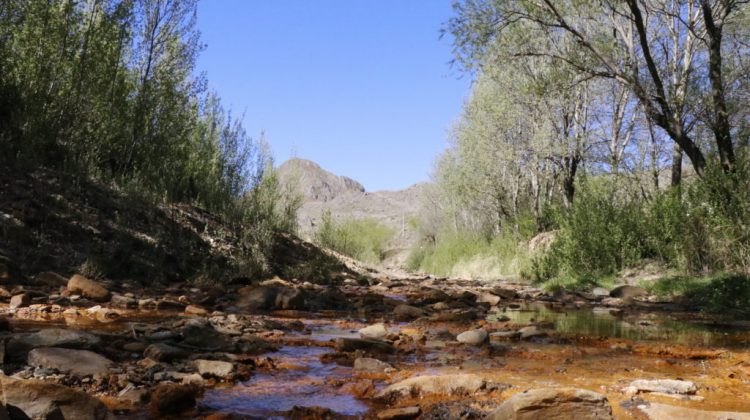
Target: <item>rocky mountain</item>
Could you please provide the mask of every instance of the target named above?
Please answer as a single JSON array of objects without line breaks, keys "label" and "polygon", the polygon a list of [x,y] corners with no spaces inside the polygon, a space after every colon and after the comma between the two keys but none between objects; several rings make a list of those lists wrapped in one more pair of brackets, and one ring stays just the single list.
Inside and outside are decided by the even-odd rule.
[{"label": "rocky mountain", "polygon": [[322,168],[316,163],[309,160],[294,158],[285,162],[277,168],[281,185],[290,186],[303,196],[303,204],[298,215],[300,235],[309,239],[313,236],[325,211],[330,211],[334,219],[338,220],[372,218],[390,227],[395,233],[390,245],[386,265],[400,265],[404,263],[411,247],[417,240],[417,233],[410,222],[418,215],[422,193],[426,184],[416,184],[400,191],[381,191],[369,192],[358,182],[348,177],[336,175]]}]

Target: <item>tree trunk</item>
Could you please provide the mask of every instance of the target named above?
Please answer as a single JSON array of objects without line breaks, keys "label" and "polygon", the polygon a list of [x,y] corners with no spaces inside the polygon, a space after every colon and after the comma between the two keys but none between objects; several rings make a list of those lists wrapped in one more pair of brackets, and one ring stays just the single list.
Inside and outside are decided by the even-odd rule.
[{"label": "tree trunk", "polygon": [[672,159],[671,178],[671,184],[674,188],[681,184],[682,172],[682,150],[678,144],[675,144],[673,147]]}]

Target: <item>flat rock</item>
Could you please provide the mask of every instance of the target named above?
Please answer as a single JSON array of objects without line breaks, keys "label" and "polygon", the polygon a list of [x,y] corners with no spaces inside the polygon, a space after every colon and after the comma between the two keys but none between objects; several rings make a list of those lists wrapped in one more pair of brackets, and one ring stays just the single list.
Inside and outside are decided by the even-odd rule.
[{"label": "flat rock", "polygon": [[422,412],[418,406],[410,406],[412,407],[407,407],[388,409],[378,412],[377,419],[384,420],[404,420],[413,419],[417,417]]},{"label": "flat rock", "polygon": [[367,339],[382,339],[386,337],[389,333],[386,327],[383,323],[380,323],[369,326],[363,328],[358,331],[361,337]]},{"label": "flat rock", "polygon": [[649,392],[653,392],[669,394],[674,394],[691,395],[697,393],[697,386],[691,381],[666,379],[646,380],[634,380],[626,389],[626,393],[635,394],[642,391]]},{"label": "flat rock", "polygon": [[669,405],[658,403],[651,403],[640,405],[636,408],[647,416],[651,420],[681,420],[685,419],[696,420],[750,420],[750,413],[714,411],[707,411]]},{"label": "flat rock", "polygon": [[389,354],[395,352],[395,347],[390,343],[384,341],[368,339],[346,338],[338,338],[336,341],[336,349],[343,352],[353,352],[359,350],[367,352]]},{"label": "flat rock", "polygon": [[502,298],[507,299],[512,299],[516,297],[517,297],[517,292],[514,290],[501,287],[496,287],[490,292]]},{"label": "flat rock", "polygon": [[470,330],[460,333],[456,338],[458,342],[471,345],[478,345],[482,344],[487,341],[488,335],[487,331],[481,328],[479,329]]},{"label": "flat rock", "polygon": [[53,328],[41,330],[35,333],[15,336],[8,342],[8,354],[23,353],[23,358],[28,350],[39,347],[58,347],[78,349],[88,349],[101,346],[101,339],[97,336],[85,332],[67,329]]},{"label": "flat rock", "polygon": [[389,369],[393,369],[391,365],[385,362],[372,358],[365,358],[364,357],[355,359],[353,369],[356,371],[373,372],[377,372],[381,373]]},{"label": "flat rock", "polygon": [[231,376],[234,372],[235,369],[232,363],[223,361],[199,359],[194,361],[194,364],[201,376],[208,377],[225,378]]},{"label": "flat rock", "polygon": [[104,287],[97,282],[80,275],[73,275],[68,282],[67,289],[72,293],[78,293],[90,299],[103,302],[110,299],[110,292]]},{"label": "flat rock", "polygon": [[485,387],[487,383],[485,379],[478,375],[472,374],[447,374],[449,375],[425,376],[420,376],[409,378],[391,385],[382,390],[376,397],[385,397],[393,394],[397,395],[426,394],[443,394],[450,395],[458,392],[471,394],[481,390]]},{"label": "flat rock", "polygon": [[520,329],[518,332],[520,335],[520,339],[527,340],[538,337],[543,337],[548,334],[544,331],[540,330],[537,326],[528,326]]},{"label": "flat rock", "polygon": [[72,389],[65,386],[36,380],[22,380],[13,378],[0,374],[0,397],[5,405],[17,407],[28,417],[34,419],[51,419],[55,418],[74,419],[103,420],[108,418],[109,411],[101,401],[83,392]]},{"label": "flat rock", "polygon": [[497,420],[523,420],[546,419],[592,420],[612,420],[612,409],[606,397],[600,394],[587,390],[571,388],[547,388],[530,390],[513,396],[501,404],[498,409],[489,415],[486,419]]},{"label": "flat rock", "polygon": [[113,362],[105,357],[93,352],[86,350],[77,350],[61,348],[46,347],[35,349],[29,352],[27,361],[30,366],[40,367],[54,369],[58,371],[80,377],[89,376],[103,376],[107,375]]}]

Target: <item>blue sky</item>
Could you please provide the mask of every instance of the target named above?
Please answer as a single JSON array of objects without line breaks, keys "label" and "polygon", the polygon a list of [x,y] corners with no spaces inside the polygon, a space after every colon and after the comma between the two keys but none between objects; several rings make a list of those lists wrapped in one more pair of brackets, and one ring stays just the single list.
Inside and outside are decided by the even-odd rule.
[{"label": "blue sky", "polygon": [[451,14],[450,0],[202,0],[199,7],[199,27],[207,47],[199,60],[199,69],[207,71],[210,88],[217,92],[236,115],[244,112],[244,125],[254,137],[263,129],[278,164],[292,156],[314,160],[332,172],[358,179],[368,190],[399,189],[428,179],[436,156],[445,148],[449,129],[460,113],[462,103],[468,92],[470,80],[448,64],[452,56],[449,38],[439,39],[439,28]]}]

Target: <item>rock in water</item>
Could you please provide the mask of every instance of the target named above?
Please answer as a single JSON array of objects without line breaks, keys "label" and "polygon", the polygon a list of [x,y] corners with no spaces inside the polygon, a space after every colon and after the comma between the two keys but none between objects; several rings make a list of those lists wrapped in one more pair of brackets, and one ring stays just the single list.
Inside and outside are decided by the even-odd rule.
[{"label": "rock in water", "polygon": [[594,420],[612,420],[612,408],[605,396],[591,391],[572,388],[548,388],[531,390],[513,396],[501,404],[499,408],[488,416],[487,419],[494,420],[524,420],[547,419]]},{"label": "rock in water", "polygon": [[448,395],[460,392],[471,394],[484,389],[487,383],[485,379],[480,376],[473,374],[450,374],[448,375],[424,376],[412,377],[389,386],[380,392],[377,397],[386,397],[393,394],[397,395],[426,394],[444,394]]},{"label": "rock in water", "polygon": [[159,418],[163,416],[174,415],[178,415],[185,411],[194,407],[196,403],[196,399],[198,395],[198,388],[193,385],[180,385],[169,383],[164,383],[156,386],[152,393],[149,408],[153,417]]},{"label": "rock in water", "polygon": [[633,298],[647,295],[648,293],[645,289],[635,286],[623,285],[616,288],[610,291],[610,297],[624,299],[631,299]]},{"label": "rock in water", "polygon": [[80,275],[75,275],[68,280],[67,289],[73,293],[79,293],[85,297],[97,301],[106,301],[110,299],[110,292],[105,288],[95,281],[89,279]]},{"label": "rock in water", "polygon": [[634,380],[626,390],[627,393],[634,394],[638,393],[639,391],[652,392],[671,394],[694,394],[698,391],[696,385],[690,381],[665,379],[653,380],[642,380]]},{"label": "rock in water", "polygon": [[457,336],[457,340],[461,343],[472,345],[478,345],[482,344],[486,341],[488,337],[488,333],[483,329],[476,329],[463,332]]},{"label": "rock in water", "polygon": [[345,338],[338,338],[336,341],[336,347],[339,351],[348,352],[354,352],[358,350],[366,352],[386,354],[394,353],[396,349],[392,344],[384,341],[367,339]]},{"label": "rock in water", "polygon": [[61,385],[35,380],[20,380],[0,374],[0,397],[5,404],[20,409],[28,418],[37,419],[50,419],[54,418],[104,420],[108,417],[108,410],[104,404],[97,399],[85,393]]},{"label": "rock in water", "polygon": [[421,411],[418,406],[410,406],[412,407],[395,408],[382,411],[377,414],[377,419],[384,420],[402,420],[413,419],[418,417]]},{"label": "rock in water", "polygon": [[199,359],[194,361],[196,368],[200,374],[205,377],[210,377],[223,378],[230,377],[234,371],[234,364],[225,361],[207,360]]},{"label": "rock in water", "polygon": [[355,358],[353,369],[356,371],[375,372],[381,373],[388,369],[392,369],[392,366],[389,364],[373,358]]},{"label": "rock in water", "polygon": [[97,376],[102,377],[108,374],[110,368],[114,363],[105,357],[93,352],[86,350],[76,350],[61,348],[44,347],[35,349],[29,352],[28,357],[28,364],[32,366],[48,368],[80,377],[89,376]]},{"label": "rock in water", "polygon": [[380,323],[365,327],[359,330],[359,333],[362,338],[369,339],[383,339],[388,335],[388,331],[385,325],[381,323]]}]

